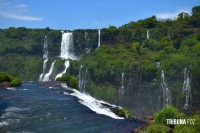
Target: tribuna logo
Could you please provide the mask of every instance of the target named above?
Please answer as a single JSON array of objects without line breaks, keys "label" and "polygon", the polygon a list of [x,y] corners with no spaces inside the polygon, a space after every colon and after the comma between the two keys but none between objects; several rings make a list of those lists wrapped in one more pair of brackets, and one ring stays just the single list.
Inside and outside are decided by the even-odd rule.
[{"label": "tribuna logo", "polygon": [[195,119],[166,119],[167,123],[167,125],[194,125],[195,123]]}]

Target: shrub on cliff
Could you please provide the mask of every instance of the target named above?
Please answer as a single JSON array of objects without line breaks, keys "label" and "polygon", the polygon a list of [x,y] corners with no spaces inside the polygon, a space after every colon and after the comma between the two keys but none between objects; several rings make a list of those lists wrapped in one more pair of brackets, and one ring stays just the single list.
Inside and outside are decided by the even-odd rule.
[{"label": "shrub on cliff", "polygon": [[21,83],[21,79],[12,77],[12,76],[4,72],[1,72],[0,70],[0,82],[10,82],[11,86],[19,86],[23,83]]},{"label": "shrub on cliff", "polygon": [[174,133],[196,133],[200,131],[200,115],[196,115],[192,116],[186,119],[195,120],[193,125],[193,123],[191,123],[184,125],[176,125],[174,129]]},{"label": "shrub on cliff", "polygon": [[179,110],[172,106],[168,106],[166,107],[160,111],[155,115],[155,123],[162,124],[167,124],[167,121],[165,120],[170,119],[178,119],[183,118],[184,114],[179,111]]},{"label": "shrub on cliff", "polygon": [[6,73],[5,72],[1,72],[0,70],[0,82],[10,82],[12,79],[12,77]]},{"label": "shrub on cliff", "polygon": [[67,83],[69,87],[74,88],[78,88],[78,83],[77,79],[73,76],[65,74],[63,75],[62,76],[57,78],[56,81],[63,81]]},{"label": "shrub on cliff", "polygon": [[166,133],[167,131],[167,129],[168,127],[164,125],[158,124],[152,124],[145,129],[146,130],[139,132],[142,133]]}]

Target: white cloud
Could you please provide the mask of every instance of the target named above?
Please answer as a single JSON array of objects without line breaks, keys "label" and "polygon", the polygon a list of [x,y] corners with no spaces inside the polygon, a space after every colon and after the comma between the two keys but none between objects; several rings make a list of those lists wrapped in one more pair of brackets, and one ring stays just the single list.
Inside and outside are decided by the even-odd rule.
[{"label": "white cloud", "polygon": [[18,7],[23,8],[27,8],[27,5],[23,4],[19,4]]},{"label": "white cloud", "polygon": [[30,16],[24,15],[23,15],[12,13],[6,12],[8,13],[4,12],[0,12],[0,16],[2,16],[8,18],[16,19],[21,20],[34,21],[39,21],[43,19],[39,17]]},{"label": "white cloud", "polygon": [[12,2],[12,3],[8,1],[4,0],[0,0],[0,16],[2,17],[14,19],[28,21],[40,21],[44,19],[40,17],[36,17],[31,15],[30,14],[28,11],[28,6],[25,4],[17,4]]},{"label": "white cloud", "polygon": [[189,10],[179,10],[175,12],[165,12],[156,14],[156,17],[159,19],[176,19],[179,13],[184,12],[190,14],[191,14],[191,11]]}]

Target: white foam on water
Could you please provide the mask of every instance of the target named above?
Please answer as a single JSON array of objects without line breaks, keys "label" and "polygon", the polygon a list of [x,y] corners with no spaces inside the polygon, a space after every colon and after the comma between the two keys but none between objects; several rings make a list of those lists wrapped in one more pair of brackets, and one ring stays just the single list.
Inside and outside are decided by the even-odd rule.
[{"label": "white foam on water", "polygon": [[66,95],[70,95],[70,94],[66,92],[62,92]]},{"label": "white foam on water", "polygon": [[91,109],[93,111],[97,113],[98,114],[102,114],[110,117],[116,119],[123,119],[125,118],[121,117],[118,116],[114,113],[108,108],[102,105],[103,104],[107,104],[114,107],[118,107],[117,106],[107,103],[101,100],[98,100],[94,98],[88,94],[82,93],[77,90],[69,88],[66,84],[61,84],[61,86],[74,92],[74,93],[69,94],[73,96],[74,96],[80,99],[79,102],[84,105]]},{"label": "white foam on water", "polygon": [[8,126],[10,124],[6,121],[1,121],[0,123],[0,127]]},{"label": "white foam on water", "polygon": [[8,112],[16,112],[21,111],[28,110],[28,108],[22,108],[12,107],[8,107],[10,108],[6,108],[5,111]]},{"label": "white foam on water", "polygon": [[14,118],[23,118],[25,117],[21,115],[13,112],[7,112],[1,115],[1,119],[5,119]]},{"label": "white foam on water", "polygon": [[27,89],[19,89],[25,91],[25,90],[29,90]]},{"label": "white foam on water", "polygon": [[17,90],[13,87],[8,87],[5,89],[10,90]]}]

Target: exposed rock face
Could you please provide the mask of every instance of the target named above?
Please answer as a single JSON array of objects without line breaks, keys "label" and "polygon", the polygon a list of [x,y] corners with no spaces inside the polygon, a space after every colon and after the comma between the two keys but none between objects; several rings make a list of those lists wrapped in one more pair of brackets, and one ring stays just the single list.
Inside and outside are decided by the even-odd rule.
[{"label": "exposed rock face", "polygon": [[9,82],[0,82],[0,88],[10,87],[11,85],[11,83]]}]

